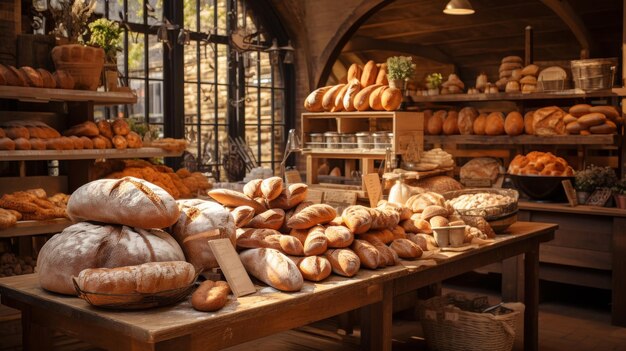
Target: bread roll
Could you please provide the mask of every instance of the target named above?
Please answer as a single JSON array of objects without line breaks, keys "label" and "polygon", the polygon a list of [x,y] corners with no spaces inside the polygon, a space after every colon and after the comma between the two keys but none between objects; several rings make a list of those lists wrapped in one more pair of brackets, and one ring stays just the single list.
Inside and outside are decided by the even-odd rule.
[{"label": "bread roll", "polygon": [[67,130],[63,132],[63,136],[84,136],[91,137],[98,136],[100,133],[98,127],[95,123],[90,121],[87,121],[73,126]]},{"label": "bread roll", "polygon": [[409,234],[408,239],[412,241],[418,245],[422,250],[423,251],[429,251],[438,249],[438,247],[434,237],[430,234]]},{"label": "bread roll", "polygon": [[238,228],[242,228],[246,226],[254,217],[255,213],[253,208],[249,206],[237,206],[231,213],[234,220],[235,226]]},{"label": "bread roll", "polygon": [[130,127],[127,121],[123,118],[118,118],[113,121],[113,122],[111,126],[114,134],[117,135],[125,136],[130,133]]},{"label": "bread roll", "polygon": [[366,241],[356,239],[358,240],[354,240],[350,248],[356,253],[361,263],[361,266],[371,269],[376,269],[380,264],[382,258],[379,252],[373,245]]},{"label": "bread roll", "polygon": [[573,122],[568,123],[565,128],[569,135],[570,134],[580,134],[580,132],[584,129],[577,121],[573,121]]},{"label": "bread roll", "polygon": [[439,110],[434,113],[428,120],[428,126],[427,124],[428,134],[431,135],[438,135],[442,133],[443,129],[443,125],[444,121],[447,116],[447,111],[443,110]]},{"label": "bread roll", "polygon": [[[138,265],[149,262],[174,261],[184,261],[185,257],[177,242],[168,234],[160,230],[146,230],[124,226],[104,225],[99,225],[88,222],[81,222],[65,228],[62,233],[55,235],[45,243],[39,253],[37,261],[37,268],[41,287],[47,290],[63,294],[76,295],[71,278],[87,268],[111,268]],[[188,264],[193,275],[193,266]]]},{"label": "bread roll", "polygon": [[504,115],[500,112],[491,112],[487,117],[485,127],[485,135],[501,135],[505,133],[504,126]]},{"label": "bread roll", "polygon": [[563,120],[565,113],[559,108],[555,106],[546,107],[536,110],[533,115],[533,124],[532,128],[535,135],[543,136],[560,135],[566,134],[565,127]]},{"label": "bread roll", "polygon": [[349,228],[352,233],[357,234],[361,234],[366,232],[370,229],[372,222],[372,217],[370,212],[368,208],[360,205],[353,205],[345,208],[342,214],[342,218],[345,225]]},{"label": "bread roll", "polygon": [[356,253],[349,249],[329,249],[324,255],[330,262],[332,267],[332,271],[336,274],[347,277],[351,277],[357,274],[360,268],[361,264],[360,260]]},{"label": "bread roll", "polygon": [[62,89],[74,89],[75,83],[74,79],[73,78],[67,71],[62,70],[58,70],[54,72],[53,76],[55,80],[56,83],[56,87]]},{"label": "bread roll", "polygon": [[112,138],[112,142],[115,148],[118,149],[122,149],[120,150],[126,149],[128,145],[127,141],[125,137],[120,135],[116,135]]},{"label": "bread roll", "polygon": [[244,185],[243,192],[245,195],[251,199],[264,196],[261,190],[261,184],[263,181],[263,179],[253,179]]},{"label": "bread roll", "polygon": [[4,131],[7,137],[14,140],[20,138],[28,139],[30,138],[30,134],[27,128],[22,126],[12,126],[4,128]]},{"label": "bread roll", "polygon": [[605,123],[607,119],[605,115],[601,113],[590,113],[582,116],[578,118],[578,122],[581,126],[583,129],[587,129],[592,126],[601,125]]},{"label": "bread roll", "polygon": [[230,293],[230,288],[227,282],[223,281],[218,281],[206,280],[196,289],[192,295],[191,300],[192,307],[198,311],[209,312],[216,311],[224,307],[228,301],[228,296]]},{"label": "bread roll", "polygon": [[317,89],[310,93],[307,97],[304,102],[304,107],[307,111],[312,112],[323,112],[324,110],[322,106],[322,102],[324,95],[332,86],[326,86]]},{"label": "bread roll", "polygon": [[329,248],[342,248],[349,247],[352,243],[354,239],[354,234],[346,227],[339,225],[325,227],[324,235],[325,235],[327,239],[327,244]]},{"label": "bread roll", "polygon": [[132,131],[131,131],[125,136],[128,146],[128,148],[137,149],[135,148],[140,148],[143,146],[143,142],[140,136],[136,132]]},{"label": "bread roll", "polygon": [[445,135],[449,135],[460,134],[460,132],[458,126],[458,113],[455,111],[449,111],[446,118],[445,119],[443,125],[443,132]]},{"label": "bread roll", "polygon": [[106,138],[101,136],[96,136],[91,139],[93,146],[94,149],[106,149],[107,147]]},{"label": "bread roll", "polygon": [[174,199],[163,189],[145,180],[132,177],[125,177],[120,179],[104,179],[93,181],[82,186],[75,191],[70,198],[67,205],[67,215],[75,222],[88,220],[106,223],[113,223],[142,228],[162,228],[171,226],[178,220],[180,212]]},{"label": "bread roll", "polygon": [[383,244],[373,244],[374,246],[379,252],[381,258],[380,267],[389,266],[393,266],[397,264],[399,260],[397,253],[388,246]]},{"label": "bread roll", "polygon": [[84,147],[84,145],[80,137],[74,136],[69,137],[73,144],[73,149],[78,150],[82,150]]},{"label": "bread roll", "polygon": [[466,107],[459,110],[458,117],[457,126],[460,134],[465,135],[469,135],[474,134],[473,127],[475,121],[478,116],[478,112],[475,108],[471,107]]},{"label": "bread roll", "polygon": [[485,131],[487,120],[487,114],[481,113],[475,120],[474,122],[473,129],[474,134],[479,135],[486,135]]},{"label": "bread roll", "polygon": [[504,129],[507,135],[512,136],[521,135],[524,131],[524,119],[520,113],[516,111],[512,111],[507,115],[505,120]]},{"label": "bread roll", "polygon": [[275,208],[277,209],[270,209],[261,213],[257,214],[247,225],[248,227],[253,228],[264,228],[277,230],[281,228],[283,224],[285,217],[285,212],[281,209]]},{"label": "bread roll", "polygon": [[611,121],[607,120],[604,124],[598,125],[593,126],[589,127],[589,131],[593,134],[611,134],[616,133],[617,129],[616,124]]},{"label": "bread roll", "polygon": [[423,253],[419,245],[408,239],[396,239],[391,243],[390,248],[396,252],[400,258],[411,259],[415,259],[421,257]]},{"label": "bread roll", "polygon": [[351,111],[355,111],[356,109],[354,105],[354,99],[356,95],[361,89],[360,83],[356,78],[348,82],[348,87],[343,98],[343,106],[344,110],[349,112]]},{"label": "bread roll", "polygon": [[233,207],[244,206],[249,206],[255,209],[255,213],[260,213],[266,210],[265,206],[259,203],[243,194],[239,192],[227,189],[212,189],[208,194],[211,198],[225,206]]},{"label": "bread roll", "polygon": [[360,79],[361,87],[365,88],[375,84],[377,78],[378,72],[378,67],[374,61],[370,60],[365,65],[363,69]]},{"label": "bread roll", "polygon": [[43,88],[56,88],[56,82],[53,75],[48,71],[44,69],[40,68],[37,69],[37,70],[42,78],[43,86]]},{"label": "bread roll", "polygon": [[430,217],[429,223],[431,226],[431,228],[445,227],[449,226],[449,222],[447,218],[442,216],[435,216],[431,218]]},{"label": "bread roll", "polygon": [[20,70],[28,86],[40,88],[43,87],[43,79],[40,73],[36,70],[31,67],[26,66],[22,66],[19,70]]},{"label": "bread roll", "polygon": [[527,94],[534,93],[537,89],[535,84],[522,84],[522,88],[521,90],[523,94]]},{"label": "bread roll", "polygon": [[587,114],[591,112],[590,110],[592,106],[588,104],[578,104],[569,108],[568,113],[575,117],[580,117]]},{"label": "bread roll", "polygon": [[375,84],[387,85],[389,84],[387,75],[388,71],[388,68],[386,63],[381,63],[383,64],[380,64]]},{"label": "bread roll", "polygon": [[578,120],[578,118],[573,116],[570,114],[566,114],[563,120],[566,125],[572,122],[574,122]]},{"label": "bread roll", "polygon": [[359,84],[360,84],[360,80],[362,75],[363,69],[360,65],[354,63],[349,67],[347,75],[347,81],[350,82],[354,80],[355,79],[359,80]]},{"label": "bread roll", "polygon": [[539,66],[538,66],[534,64],[531,64],[526,66],[522,69],[521,74],[524,76],[537,76],[539,72]]},{"label": "bread roll", "polygon": [[30,142],[29,139],[22,138],[18,138],[14,140],[15,144],[15,149],[18,150],[31,150],[32,147]]},{"label": "bread roll", "polygon": [[509,80],[506,84],[505,88],[505,92],[510,93],[515,93],[520,91],[520,85],[517,81],[511,80]]},{"label": "bread roll", "polygon": [[616,122],[619,117],[620,119],[621,113],[614,106],[606,105],[602,105],[600,106],[594,106],[589,108],[589,112],[592,113],[601,113],[607,117],[609,119],[614,122]]},{"label": "bread roll", "polygon": [[444,207],[436,205],[430,205],[432,206],[427,206],[421,214],[421,219],[428,221],[433,217],[437,216],[448,217],[449,213],[449,211]]},{"label": "bread roll", "polygon": [[519,80],[520,85],[521,84],[532,85],[537,85],[537,78],[534,76],[526,76]]},{"label": "bread roll", "polygon": [[283,189],[283,181],[281,177],[274,176],[263,180],[261,183],[261,191],[264,197],[268,200],[274,199],[279,196]]},{"label": "bread roll", "polygon": [[100,135],[101,135],[108,138],[113,138],[113,133],[111,123],[110,123],[106,120],[101,120],[96,123]]},{"label": "bread roll", "polygon": [[327,250],[328,244],[328,240],[325,235],[325,230],[323,226],[315,226],[310,228],[305,239],[303,243],[304,253],[305,256],[313,256],[323,254]]},{"label": "bread roll", "polygon": [[326,223],[332,220],[336,217],[336,211],[332,206],[324,204],[316,204],[310,206],[295,214],[291,217],[287,223],[289,227],[297,229],[303,229],[310,228],[318,224]]},{"label": "bread roll", "polygon": [[526,134],[533,135],[534,133],[533,127],[534,115],[534,111],[529,111],[525,113],[524,118],[524,131]]},{"label": "bread roll", "polygon": [[303,285],[303,277],[298,268],[289,258],[277,250],[264,248],[245,250],[239,254],[241,260],[248,273],[272,287],[282,291],[299,291]]},{"label": "bread roll", "polygon": [[382,103],[382,95],[385,90],[389,88],[386,84],[375,89],[370,93],[369,98],[369,105],[372,110],[380,111],[384,110]]},{"label": "bread roll", "polygon": [[332,272],[332,266],[330,262],[326,257],[320,256],[309,256],[299,259],[298,258],[296,263],[304,279],[311,281],[317,282],[322,280],[328,277]]},{"label": "bread roll", "polygon": [[343,99],[347,90],[349,86],[349,84],[345,84],[339,91],[336,96],[335,99],[334,106],[331,110],[331,112],[339,112],[344,110],[343,101]]},{"label": "bread roll", "polygon": [[331,111],[335,106],[335,100],[338,94],[341,90],[346,84],[339,84],[332,87],[325,92],[322,99],[322,108],[326,111]]},{"label": "bread roll", "polygon": [[370,109],[370,105],[369,100],[371,93],[378,88],[382,86],[374,84],[363,88],[360,92],[356,94],[354,101],[354,107],[359,111],[365,111]]},{"label": "bread roll", "polygon": [[37,138],[32,138],[28,141],[30,141],[31,149],[36,150],[45,150],[46,148],[46,143],[44,140]]},{"label": "bread roll", "polygon": [[93,149],[94,147],[93,140],[87,137],[80,137],[81,140],[83,144],[83,149]]},{"label": "bread roll", "polygon": [[402,102],[402,94],[400,90],[396,88],[390,88],[386,89],[382,92],[381,101],[383,108],[387,111],[393,111],[397,110],[400,106]]}]

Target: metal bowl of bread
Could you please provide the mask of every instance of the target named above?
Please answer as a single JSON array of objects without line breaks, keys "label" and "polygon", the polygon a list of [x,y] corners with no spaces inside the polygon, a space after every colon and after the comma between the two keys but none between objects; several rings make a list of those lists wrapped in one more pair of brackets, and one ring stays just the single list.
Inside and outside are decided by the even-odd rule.
[{"label": "metal bowl of bread", "polygon": [[488,221],[496,220],[516,213],[518,209],[518,202],[519,194],[516,190],[512,189],[480,188],[470,189],[472,188],[448,192],[443,195],[451,206],[462,216],[479,216],[484,218]]}]

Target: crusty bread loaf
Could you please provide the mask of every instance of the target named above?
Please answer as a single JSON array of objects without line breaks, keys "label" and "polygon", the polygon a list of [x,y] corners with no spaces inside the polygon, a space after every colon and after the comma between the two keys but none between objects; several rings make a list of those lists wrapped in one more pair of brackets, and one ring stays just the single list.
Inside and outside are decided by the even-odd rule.
[{"label": "crusty bread loaf", "polygon": [[382,103],[382,96],[384,91],[389,88],[386,84],[375,89],[370,93],[369,98],[369,105],[372,110],[374,110],[379,111],[384,110]]},{"label": "crusty bread loaf", "polygon": [[391,230],[387,229],[382,229],[378,230],[371,230],[363,234],[361,234],[356,238],[367,241],[374,245],[380,243],[387,244],[394,240],[394,235]]},{"label": "crusty bread loaf", "polygon": [[580,117],[587,114],[591,112],[590,110],[592,106],[588,104],[576,104],[578,105],[571,106],[568,111],[568,113],[575,117]]},{"label": "crusty bread loaf", "polygon": [[573,121],[568,123],[567,122],[566,127],[565,127],[568,134],[580,134],[580,132],[584,129],[577,121]]},{"label": "crusty bread loaf", "polygon": [[397,265],[399,257],[397,253],[388,246],[383,244],[373,244],[374,246],[379,252],[381,259],[379,268],[380,267]]},{"label": "crusty bread loaf", "polygon": [[361,264],[360,260],[356,253],[349,249],[331,249],[326,251],[324,255],[329,261],[332,267],[332,271],[336,274],[347,277],[351,277],[357,274],[360,268]]},{"label": "crusty bread loaf", "polygon": [[261,213],[266,210],[265,206],[258,202],[248,197],[242,193],[233,190],[227,189],[214,189],[209,191],[208,195],[215,200],[225,206],[232,207],[245,206],[249,206],[255,209],[255,213]]},{"label": "crusty bread loaf", "polygon": [[326,111],[332,111],[335,106],[335,101],[338,94],[341,90],[346,84],[340,84],[333,86],[324,93],[322,100],[322,108]]},{"label": "crusty bread loaf", "polygon": [[473,158],[460,168],[460,179],[488,179],[492,181],[496,180],[500,173],[500,163],[496,159],[487,157]]},{"label": "crusty bread loaf", "polygon": [[315,226],[310,228],[308,232],[305,240],[303,244],[304,250],[304,255],[309,256],[320,255],[324,253],[327,249],[328,245],[328,240],[325,234],[325,228],[322,226]]},{"label": "crusty bread loaf", "polygon": [[249,206],[237,206],[231,213],[234,220],[235,226],[238,228],[242,228],[246,226],[254,217],[255,213],[253,208]]},{"label": "crusty bread loaf", "polygon": [[353,63],[349,68],[347,74],[347,81],[350,82],[355,79],[359,80],[359,84],[363,70],[363,68],[359,65],[355,63]]},{"label": "crusty bread loaf", "polygon": [[272,200],[267,201],[267,205],[272,208],[280,208],[286,210],[292,209],[301,203],[306,199],[308,192],[308,185],[301,183],[295,183],[290,185],[285,189],[281,193],[278,197]]},{"label": "crusty bread loaf", "polygon": [[396,252],[400,258],[411,259],[415,259],[421,257],[423,253],[419,245],[408,239],[396,239],[391,243],[390,248]]},{"label": "crusty bread loaf", "polygon": [[371,269],[375,269],[381,264],[382,258],[378,250],[370,243],[364,240],[355,239],[350,248],[356,253],[359,258],[362,267],[365,267]]},{"label": "crusty bread loaf", "polygon": [[75,85],[75,81],[73,77],[67,71],[63,70],[57,70],[53,73],[53,77],[56,83],[56,87],[62,89],[74,89]]},{"label": "crusty bread loaf", "polygon": [[389,111],[393,111],[397,110],[400,106],[402,102],[402,93],[399,89],[390,87],[382,91],[381,100],[381,104],[384,110]]},{"label": "crusty bread loaf", "polygon": [[375,84],[387,85],[389,84],[387,75],[388,71],[388,68],[386,63],[381,63],[383,64],[380,64]]},{"label": "crusty bread loaf", "polygon": [[533,115],[533,124],[532,128],[535,135],[543,136],[560,135],[566,134],[565,127],[563,120],[565,114],[559,107],[553,106],[549,106],[536,110]]},{"label": "crusty bread loaf", "polygon": [[267,248],[248,249],[239,254],[241,260],[248,273],[265,283],[274,288],[283,291],[299,291],[303,285],[303,277],[298,268],[289,258],[277,250]]},{"label": "crusty bread loaf", "polygon": [[234,247],[236,243],[235,223],[232,214],[222,206],[214,202],[195,199],[177,201],[180,211],[180,216],[178,220],[172,228],[172,234],[182,248],[188,262],[194,265],[197,271],[201,272],[208,269],[218,267],[218,263],[213,253],[208,244],[210,240],[225,238],[230,240]]},{"label": "crusty bread loaf", "polygon": [[79,137],[82,136],[93,137],[99,135],[99,130],[97,125],[93,122],[89,121],[85,121],[85,122],[75,125],[63,132],[63,136],[70,136],[74,135]]},{"label": "crusty bread loaf", "polygon": [[31,144],[29,140],[29,139],[22,138],[18,138],[14,140],[15,144],[15,149],[18,150],[30,150],[31,148]]},{"label": "crusty bread loaf", "polygon": [[355,111],[356,109],[354,105],[354,100],[357,94],[361,90],[361,86],[359,80],[355,78],[355,79],[349,81],[347,89],[343,97],[343,102],[342,100],[344,110],[349,112],[351,111]]},{"label": "crusty bread loaf", "polygon": [[38,276],[41,287],[47,290],[63,294],[76,295],[71,276],[78,276],[81,271],[88,268],[111,268],[138,265],[149,262],[172,261],[185,261],[185,257],[176,240],[162,230],[155,229],[149,230],[112,225],[99,225],[88,222],[81,222],[65,228],[63,232],[54,236],[46,242],[39,252],[37,263]]},{"label": "crusty bread loaf", "polygon": [[370,60],[365,65],[363,68],[363,71],[360,78],[361,88],[365,88],[375,84],[377,78],[378,72],[378,67],[374,61]]},{"label": "crusty bread loaf", "polygon": [[572,122],[576,122],[578,119],[578,118],[568,113],[568,114],[565,115],[563,120],[566,125]]},{"label": "crusty bread loaf", "polygon": [[589,108],[589,112],[592,113],[601,113],[607,117],[609,119],[614,122],[617,122],[618,118],[620,118],[621,114],[614,106],[606,105],[600,105],[598,106],[594,106]]},{"label": "crusty bread loaf", "polygon": [[474,122],[478,116],[478,112],[475,108],[471,107],[464,107],[459,111],[458,115],[457,126],[460,134],[467,135],[474,134],[473,128]]},{"label": "crusty bread loaf", "polygon": [[263,179],[253,179],[246,183],[243,188],[243,192],[248,198],[252,199],[263,196],[262,190],[261,189],[261,185],[263,181]]},{"label": "crusty bread loaf", "polygon": [[534,64],[530,64],[526,66],[521,70],[522,77],[523,76],[537,76],[539,72],[539,66],[538,66]]},{"label": "crusty bread loaf", "polygon": [[417,194],[407,200],[406,206],[410,208],[414,213],[419,213],[423,212],[425,208],[432,205],[445,206],[445,198],[438,193],[434,192],[427,192],[423,193]]},{"label": "crusty bread loaf", "polygon": [[449,215],[449,211],[444,207],[436,205],[430,205],[432,206],[427,206],[422,213],[421,216],[422,219],[428,221],[433,217],[437,216],[441,216],[446,217]]},{"label": "crusty bread loaf", "polygon": [[2,138],[0,138],[0,150],[15,150],[16,144],[15,146],[15,142],[11,139],[6,137]]},{"label": "crusty bread loaf", "polygon": [[449,135],[460,134],[460,132],[458,126],[458,113],[455,111],[449,111],[446,118],[445,119],[443,125],[443,132],[445,135]]},{"label": "crusty bread loaf", "polygon": [[326,86],[317,89],[310,93],[307,97],[304,102],[304,107],[307,111],[312,112],[323,112],[324,110],[322,106],[322,102],[324,94],[333,86]]},{"label": "crusty bread loaf", "polygon": [[331,248],[344,248],[350,246],[354,239],[354,234],[346,227],[339,225],[335,225],[326,227],[324,233],[327,239],[328,247]]},{"label": "crusty bread loaf", "polygon": [[[349,86],[349,84],[345,84],[339,91],[336,96],[335,99],[334,106],[331,110],[331,112],[339,112],[344,110],[343,101],[343,99],[347,90]],[[347,81],[350,82],[350,80]]]},{"label": "crusty bread loaf", "polygon": [[371,214],[368,208],[363,206],[358,205],[354,205],[348,207],[343,211],[342,216],[343,221],[353,234],[359,234],[367,232],[370,228],[372,223],[372,219]]},{"label": "crusty bread loaf", "polygon": [[[279,237],[281,233],[273,229],[261,228],[240,228],[236,230],[236,246],[238,249],[261,248],[271,248],[280,250]],[[267,237],[271,237],[267,241]]]},{"label": "crusty bread loaf", "polygon": [[512,136],[521,135],[524,131],[524,118],[520,113],[516,111],[511,111],[513,112],[508,113],[505,119],[504,128],[507,135]]},{"label": "crusty bread loaf", "polygon": [[481,113],[475,120],[474,122],[473,129],[474,134],[479,135],[486,135],[485,130],[487,122],[487,114]]},{"label": "crusty bread loaf", "polygon": [[533,127],[534,115],[534,111],[529,111],[525,113],[524,118],[524,131],[526,134],[533,135],[534,133]]},{"label": "crusty bread loaf", "polygon": [[208,312],[216,311],[224,307],[228,301],[228,296],[230,293],[230,288],[227,282],[223,281],[217,281],[207,280],[202,282],[192,295],[191,302],[193,308],[199,311]]},{"label": "crusty bread loaf", "polygon": [[617,129],[616,124],[611,121],[607,120],[604,124],[598,125],[593,126],[589,127],[589,131],[593,134],[612,134],[617,132]]},{"label": "crusty bread loaf", "polygon": [[40,68],[37,69],[37,70],[42,78],[43,88],[56,88],[56,82],[53,75],[48,71],[44,69]]},{"label": "crusty bread loaf", "polygon": [[71,196],[67,206],[67,214],[74,221],[90,220],[99,222],[120,224],[142,228],[161,228],[168,227],[176,222],[179,218],[179,210],[175,201],[171,195],[161,188],[145,180],[132,177],[126,177],[119,179],[103,179],[90,182],[77,189]]},{"label": "crusty bread loaf", "polygon": [[318,224],[326,223],[332,220],[336,217],[336,211],[332,206],[324,204],[314,204],[293,215],[289,220],[287,224],[289,227],[297,229],[303,229],[310,228]]},{"label": "crusty bread loaf", "polygon": [[387,200],[382,200],[377,204],[377,208],[380,209],[392,210],[398,213],[399,219],[400,220],[405,220],[409,218],[410,218],[413,213],[407,206],[396,203],[390,202],[385,201]]},{"label": "crusty bread loaf", "polygon": [[406,238],[406,232],[403,227],[398,224],[398,225],[394,227],[389,230],[393,235],[393,238],[396,239],[402,238]]},{"label": "crusty bread loaf", "polygon": [[25,79],[27,84],[31,87],[35,87],[39,88],[43,87],[43,79],[40,73],[36,70],[31,67],[27,66],[22,66],[19,70],[21,71],[22,75]]},{"label": "crusty bread loaf", "polygon": [[427,129],[429,135],[438,135],[442,133],[443,129],[443,124],[445,119],[447,115],[447,111],[443,110],[437,110],[428,120]]},{"label": "crusty bread loaf", "polygon": [[263,180],[261,183],[261,191],[264,197],[268,200],[274,199],[279,196],[283,189],[283,181],[281,177],[274,176]]},{"label": "crusty bread loaf", "polygon": [[592,126],[601,125],[605,123],[607,119],[605,115],[601,113],[588,113],[578,118],[578,122],[581,126],[583,129],[587,129]]},{"label": "crusty bread loaf", "polygon": [[505,133],[504,124],[505,120],[503,114],[500,112],[492,112],[487,116],[485,128],[485,134],[494,136],[497,135],[501,135]]},{"label": "crusty bread loaf", "polygon": [[370,104],[369,99],[372,92],[382,86],[381,85],[372,84],[360,90],[356,95],[354,99],[354,107],[359,111],[365,111],[370,109]]},{"label": "crusty bread loaf", "polygon": [[449,222],[447,218],[440,215],[438,215],[431,218],[430,218],[429,222],[432,228],[445,227],[449,226]]},{"label": "crusty bread loaf", "polygon": [[328,277],[332,272],[332,266],[330,262],[326,257],[320,256],[308,256],[303,258],[296,258],[290,257],[297,265],[304,279],[317,282],[322,280]]},{"label": "crusty bread loaf", "polygon": [[438,247],[434,237],[430,234],[409,234],[408,239],[412,241],[418,245],[422,250],[423,251],[429,251],[437,249]]},{"label": "crusty bread loaf", "polygon": [[371,230],[386,229],[391,228],[397,225],[400,221],[398,212],[394,210],[388,209],[371,208],[369,209],[372,219],[372,223],[370,227]]}]

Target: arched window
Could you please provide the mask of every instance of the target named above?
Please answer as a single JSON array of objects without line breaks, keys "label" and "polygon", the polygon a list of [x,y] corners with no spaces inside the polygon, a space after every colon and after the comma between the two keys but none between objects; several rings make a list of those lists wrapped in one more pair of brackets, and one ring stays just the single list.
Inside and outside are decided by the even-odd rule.
[{"label": "arched window", "polygon": [[[269,52],[265,51],[277,34],[271,33],[263,26],[264,20],[248,7],[248,0],[99,0],[98,11],[106,17],[124,22],[126,27],[123,53],[118,56],[118,66],[129,86],[138,92],[138,101],[135,105],[109,108],[101,112],[110,115],[123,115],[144,121],[160,135],[186,138],[190,142],[185,165],[211,172],[219,179],[239,180],[253,162],[278,171],[284,145],[288,99],[293,90],[285,87],[293,84],[292,79],[286,79],[284,63],[271,64]],[[260,49],[241,52],[235,51],[229,35],[236,30],[252,35],[252,40]],[[169,42],[162,42],[159,30],[168,21]],[[171,81],[165,82],[164,77],[172,77]],[[280,44],[285,45],[287,40],[280,40]],[[167,84],[174,84],[173,88],[168,89]]]}]

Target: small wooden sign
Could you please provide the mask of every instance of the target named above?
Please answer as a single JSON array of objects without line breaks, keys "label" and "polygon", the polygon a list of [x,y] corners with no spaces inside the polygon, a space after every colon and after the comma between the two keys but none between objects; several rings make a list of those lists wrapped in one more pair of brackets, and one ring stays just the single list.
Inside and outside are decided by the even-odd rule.
[{"label": "small wooden sign", "polygon": [[578,205],[577,197],[576,192],[570,180],[562,180],[562,185],[570,206],[574,207]]},{"label": "small wooden sign", "polygon": [[285,181],[287,184],[291,184],[302,183],[302,179],[299,171],[295,170],[289,170],[285,172]]},{"label": "small wooden sign", "polygon": [[322,203],[324,193],[323,191],[309,188],[307,192],[307,195],[306,200],[311,202],[315,204],[319,204]]},{"label": "small wooden sign", "polygon": [[382,191],[381,182],[378,173],[371,173],[363,176],[363,181],[370,203],[370,207],[375,208],[382,195]]},{"label": "small wooden sign", "polygon": [[604,206],[611,196],[612,194],[611,190],[608,188],[599,188],[594,191],[589,197],[586,202],[586,205],[595,206]]},{"label": "small wooden sign", "polygon": [[357,201],[357,193],[353,191],[325,191],[324,196],[323,203],[330,205],[336,209],[338,213],[342,213],[345,208],[349,206],[355,205]]},{"label": "small wooden sign", "polygon": [[238,297],[251,294],[257,292],[230,240],[225,238],[223,239],[210,240],[208,243],[234,295]]},{"label": "small wooden sign", "polygon": [[461,178],[460,181],[464,186],[469,187],[491,187],[492,184],[491,179],[485,178],[479,179],[465,178]]}]

